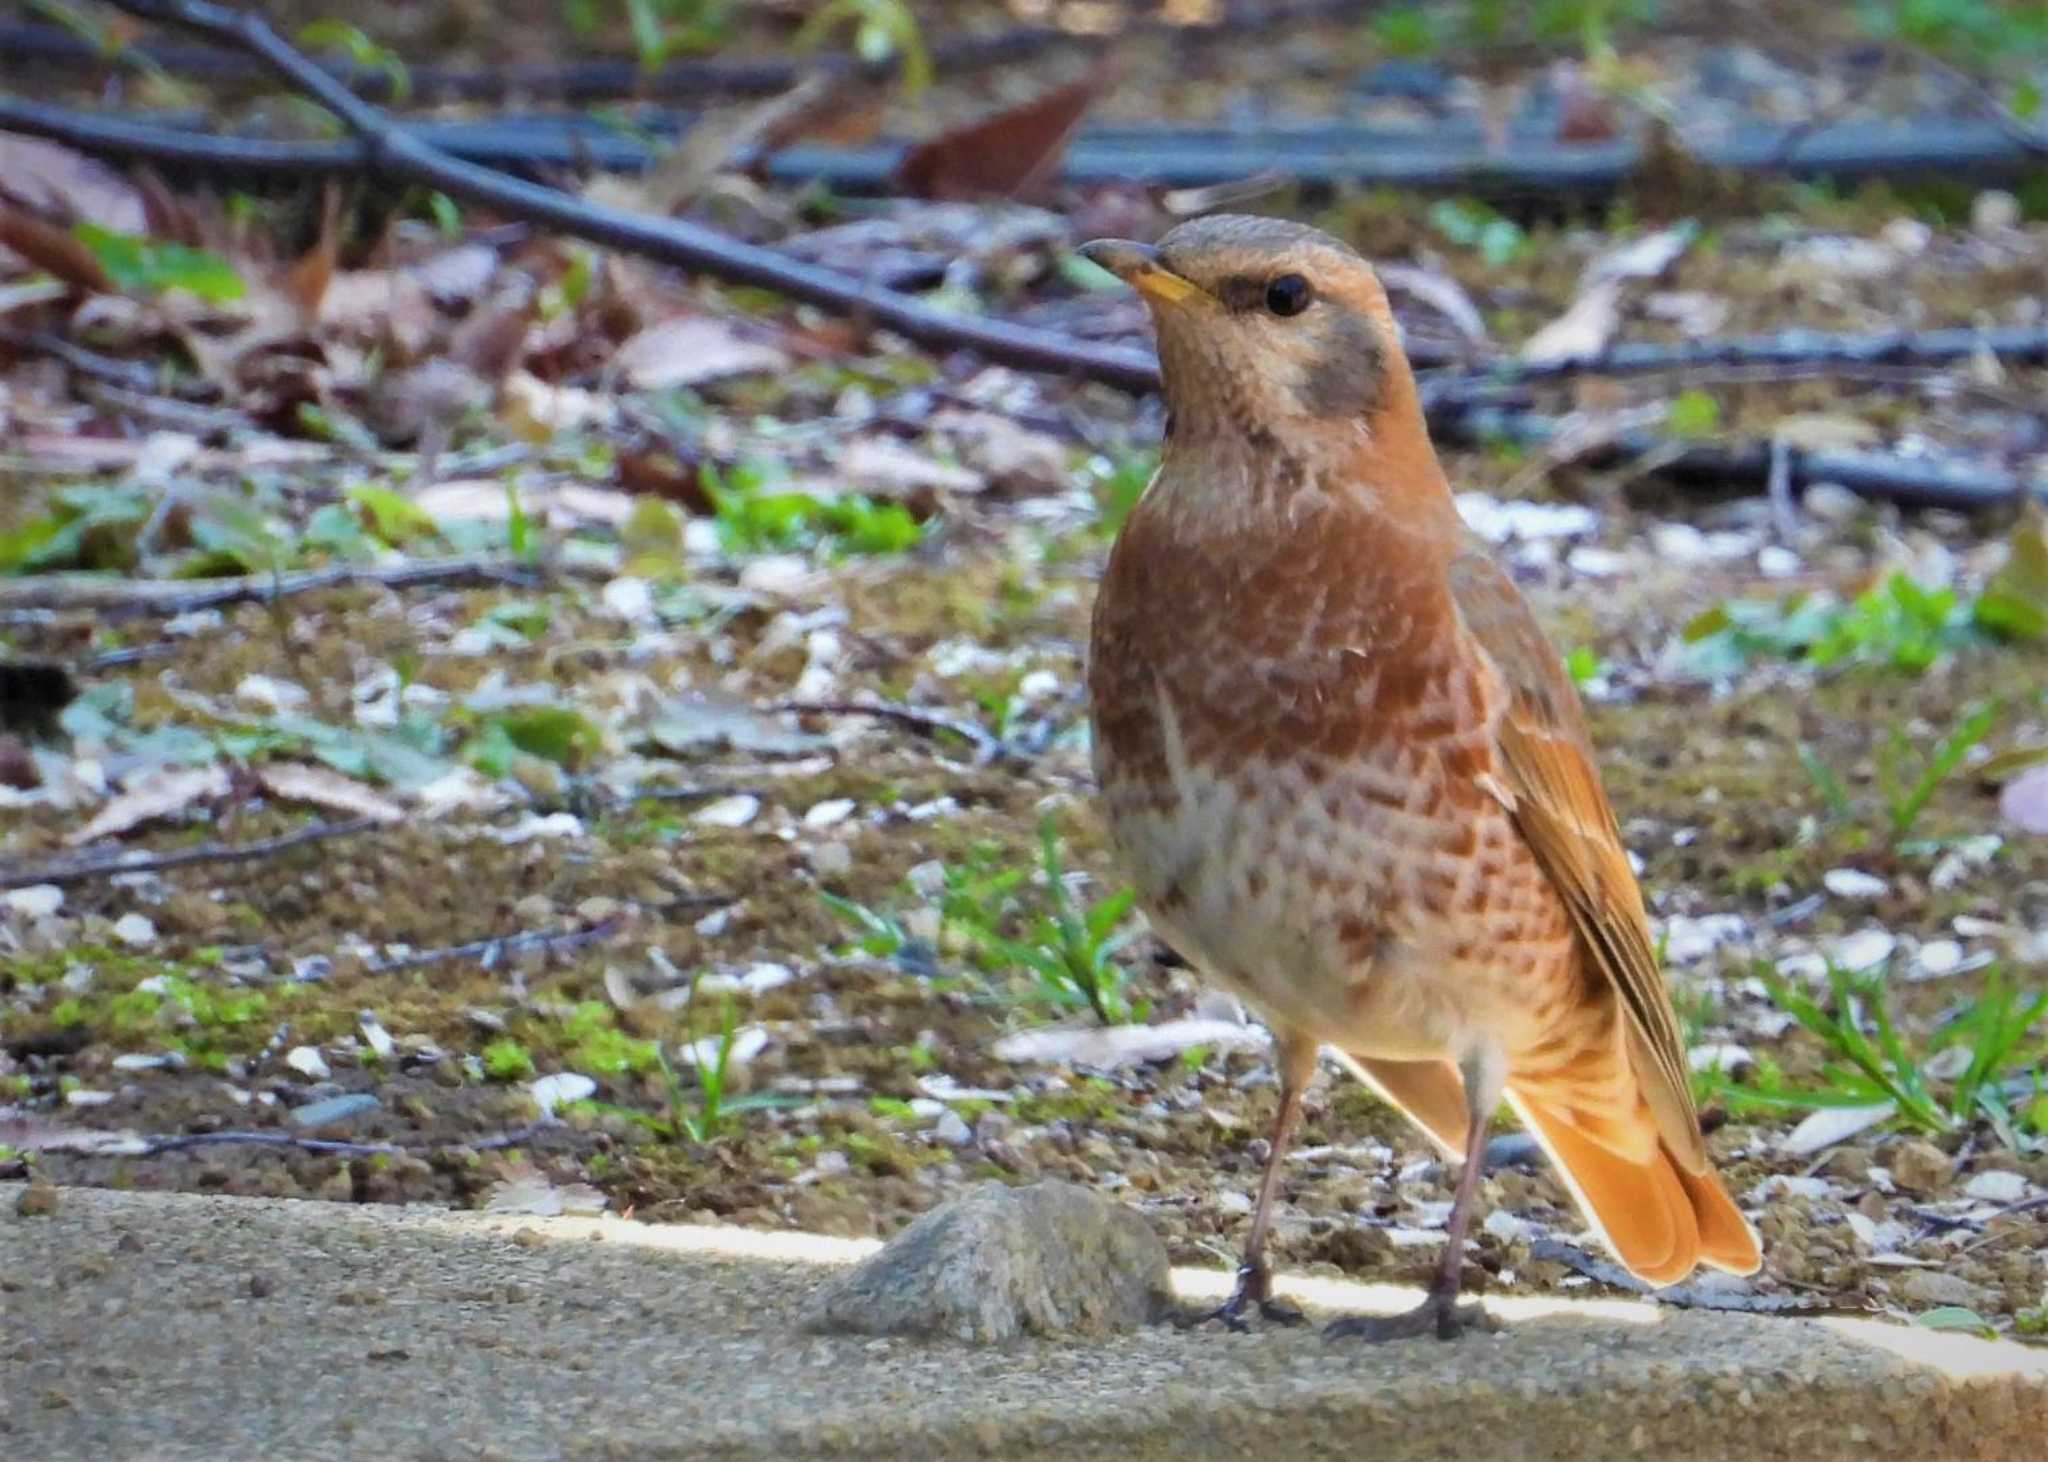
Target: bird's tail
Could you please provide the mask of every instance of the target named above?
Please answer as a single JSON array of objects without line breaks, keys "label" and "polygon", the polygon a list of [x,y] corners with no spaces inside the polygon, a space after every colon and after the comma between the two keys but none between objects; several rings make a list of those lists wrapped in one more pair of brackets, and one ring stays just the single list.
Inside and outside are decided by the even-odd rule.
[{"label": "bird's tail", "polygon": [[[1626,1269],[1651,1285],[1668,1285],[1684,1279],[1701,1263],[1736,1275],[1754,1273],[1762,1263],[1758,1239],[1711,1167],[1692,1173],[1658,1137],[1650,1139],[1647,1158],[1633,1159],[1619,1154],[1581,1129],[1567,1109],[1510,1085],[1506,1098],[1552,1160],[1584,1215]],[[1641,1120],[1654,1132],[1654,1124],[1646,1107]]]}]

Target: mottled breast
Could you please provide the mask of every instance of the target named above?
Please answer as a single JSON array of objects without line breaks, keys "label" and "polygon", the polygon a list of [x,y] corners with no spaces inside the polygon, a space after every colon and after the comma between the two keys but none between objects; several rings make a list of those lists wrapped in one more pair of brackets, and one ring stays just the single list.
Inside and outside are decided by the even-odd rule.
[{"label": "mottled breast", "polygon": [[1444,996],[1446,966],[1490,963],[1482,947],[1509,938],[1564,936],[1560,910],[1499,804],[1482,790],[1502,691],[1470,651],[1433,550],[1360,504],[1325,496],[1293,501],[1285,513],[1244,515],[1220,533],[1176,510],[1170,491],[1154,489],[1133,513],[1113,553],[1096,605],[1090,670],[1096,765],[1111,833],[1155,925],[1183,953],[1274,1016],[1363,1054],[1436,1054],[1474,1017],[1443,1002],[1487,996],[1467,983]]}]

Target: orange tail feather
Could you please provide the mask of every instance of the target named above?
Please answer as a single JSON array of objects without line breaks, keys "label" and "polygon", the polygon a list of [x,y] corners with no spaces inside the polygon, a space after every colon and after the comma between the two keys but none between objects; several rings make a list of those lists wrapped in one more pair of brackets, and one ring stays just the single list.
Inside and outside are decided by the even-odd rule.
[{"label": "orange tail feather", "polygon": [[1700,1263],[1738,1274],[1753,1273],[1761,1264],[1757,1238],[1714,1173],[1689,1174],[1658,1141],[1645,1162],[1622,1157],[1575,1128],[1562,1112],[1511,1088],[1507,1098],[1552,1159],[1583,1213],[1625,1268],[1649,1284],[1663,1286],[1685,1279]]}]

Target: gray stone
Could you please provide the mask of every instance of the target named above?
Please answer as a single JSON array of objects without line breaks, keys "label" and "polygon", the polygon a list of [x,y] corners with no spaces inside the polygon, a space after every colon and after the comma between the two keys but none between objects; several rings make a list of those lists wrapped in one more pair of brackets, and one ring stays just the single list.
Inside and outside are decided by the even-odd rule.
[{"label": "gray stone", "polygon": [[992,1181],[923,1215],[867,1260],[819,1285],[805,1308],[802,1325],[812,1332],[955,1339],[984,1344],[1006,1342],[1024,1335],[1103,1334],[1132,1330],[1163,1315],[1173,1302],[1168,1260],[1163,1244],[1134,1210],[1071,1184],[1048,1181],[1014,1189]]}]

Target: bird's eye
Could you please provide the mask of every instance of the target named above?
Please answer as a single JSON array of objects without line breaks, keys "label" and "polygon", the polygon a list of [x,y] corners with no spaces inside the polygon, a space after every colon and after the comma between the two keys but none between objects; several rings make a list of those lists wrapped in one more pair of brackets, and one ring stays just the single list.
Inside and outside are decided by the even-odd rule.
[{"label": "bird's eye", "polygon": [[1276,278],[1269,283],[1265,297],[1266,306],[1273,315],[1290,318],[1301,313],[1311,304],[1312,292],[1310,284],[1302,275],[1290,273]]}]

